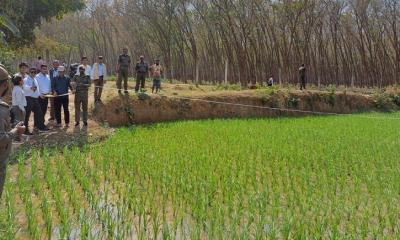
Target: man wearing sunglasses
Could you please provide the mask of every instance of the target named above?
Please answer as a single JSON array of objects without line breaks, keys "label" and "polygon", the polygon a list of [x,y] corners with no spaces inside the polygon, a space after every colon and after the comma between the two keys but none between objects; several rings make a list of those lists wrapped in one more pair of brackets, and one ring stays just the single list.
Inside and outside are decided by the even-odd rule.
[{"label": "man wearing sunglasses", "polygon": [[48,128],[44,124],[44,119],[39,100],[40,92],[39,94],[38,84],[36,78],[35,79],[36,73],[36,68],[31,68],[29,72],[29,76],[24,79],[24,83],[23,88],[25,95],[27,104],[26,108],[26,112],[24,125],[26,126],[25,133],[27,135],[33,135],[29,130],[29,119],[32,112],[34,113],[34,123],[35,127],[39,129],[40,132],[48,131]]}]

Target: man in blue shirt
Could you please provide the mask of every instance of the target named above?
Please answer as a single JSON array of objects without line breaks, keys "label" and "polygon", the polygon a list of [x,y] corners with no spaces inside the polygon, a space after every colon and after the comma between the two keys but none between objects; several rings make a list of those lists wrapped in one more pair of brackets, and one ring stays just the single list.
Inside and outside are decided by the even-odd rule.
[{"label": "man in blue shirt", "polygon": [[55,113],[55,117],[57,122],[57,127],[61,127],[61,107],[62,107],[64,111],[64,115],[65,127],[69,127],[70,120],[69,105],[69,94],[68,90],[73,90],[70,83],[70,78],[66,76],[65,75],[65,67],[63,66],[59,66],[58,69],[58,76],[54,78],[54,80],[52,84],[53,93],[54,97]]}]

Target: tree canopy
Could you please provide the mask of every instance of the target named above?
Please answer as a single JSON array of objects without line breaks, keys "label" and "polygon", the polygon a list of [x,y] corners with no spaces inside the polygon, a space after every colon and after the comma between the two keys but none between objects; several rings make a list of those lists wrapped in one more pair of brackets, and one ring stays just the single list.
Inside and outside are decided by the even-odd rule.
[{"label": "tree canopy", "polygon": [[83,9],[85,5],[85,0],[34,0],[36,1],[28,0],[0,0],[1,11],[0,13],[4,16],[8,16],[11,20],[17,26],[21,33],[20,37],[12,32],[12,29],[4,24],[0,24],[0,30],[6,34],[5,39],[10,43],[16,46],[26,45],[32,43],[35,37],[34,30],[36,27],[40,26],[43,20],[49,20],[54,17],[60,18],[66,13],[78,10]]}]

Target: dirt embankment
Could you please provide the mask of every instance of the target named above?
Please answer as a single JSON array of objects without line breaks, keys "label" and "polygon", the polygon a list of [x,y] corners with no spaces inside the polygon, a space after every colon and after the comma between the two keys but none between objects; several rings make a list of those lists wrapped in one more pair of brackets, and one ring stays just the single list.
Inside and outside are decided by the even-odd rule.
[{"label": "dirt embankment", "polygon": [[[364,94],[344,92],[322,92],[314,91],[300,92],[301,91],[292,92],[278,91],[269,92],[259,91],[244,91],[221,93],[216,94],[214,93],[190,96],[174,94],[169,96],[149,95],[143,94],[136,96],[114,96],[107,100],[104,105],[96,107],[93,111],[93,116],[99,121],[106,123],[112,127],[128,125],[135,123],[137,124],[152,123],[181,120],[211,119],[218,118],[240,118],[263,117],[294,116],[300,116],[311,115],[308,113],[243,106],[223,104],[203,101],[204,100],[265,107],[331,113],[356,113],[369,111],[382,110],[383,108],[398,109],[395,103],[389,103],[391,100],[381,100],[386,106],[379,106],[376,97]],[[196,100],[190,100],[185,98],[198,99]]]}]

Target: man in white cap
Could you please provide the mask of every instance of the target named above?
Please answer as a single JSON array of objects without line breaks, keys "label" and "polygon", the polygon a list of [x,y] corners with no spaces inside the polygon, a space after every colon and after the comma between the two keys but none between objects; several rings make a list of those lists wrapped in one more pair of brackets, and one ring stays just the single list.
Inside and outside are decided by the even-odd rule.
[{"label": "man in white cap", "polygon": [[61,127],[61,109],[62,107],[64,111],[64,115],[65,127],[69,127],[70,120],[69,105],[69,88],[71,91],[73,90],[70,83],[70,78],[67,76],[65,76],[65,67],[63,66],[59,66],[58,69],[58,76],[54,78],[54,80],[52,84],[53,93],[54,97],[55,113],[55,117],[57,122],[57,127]]}]

